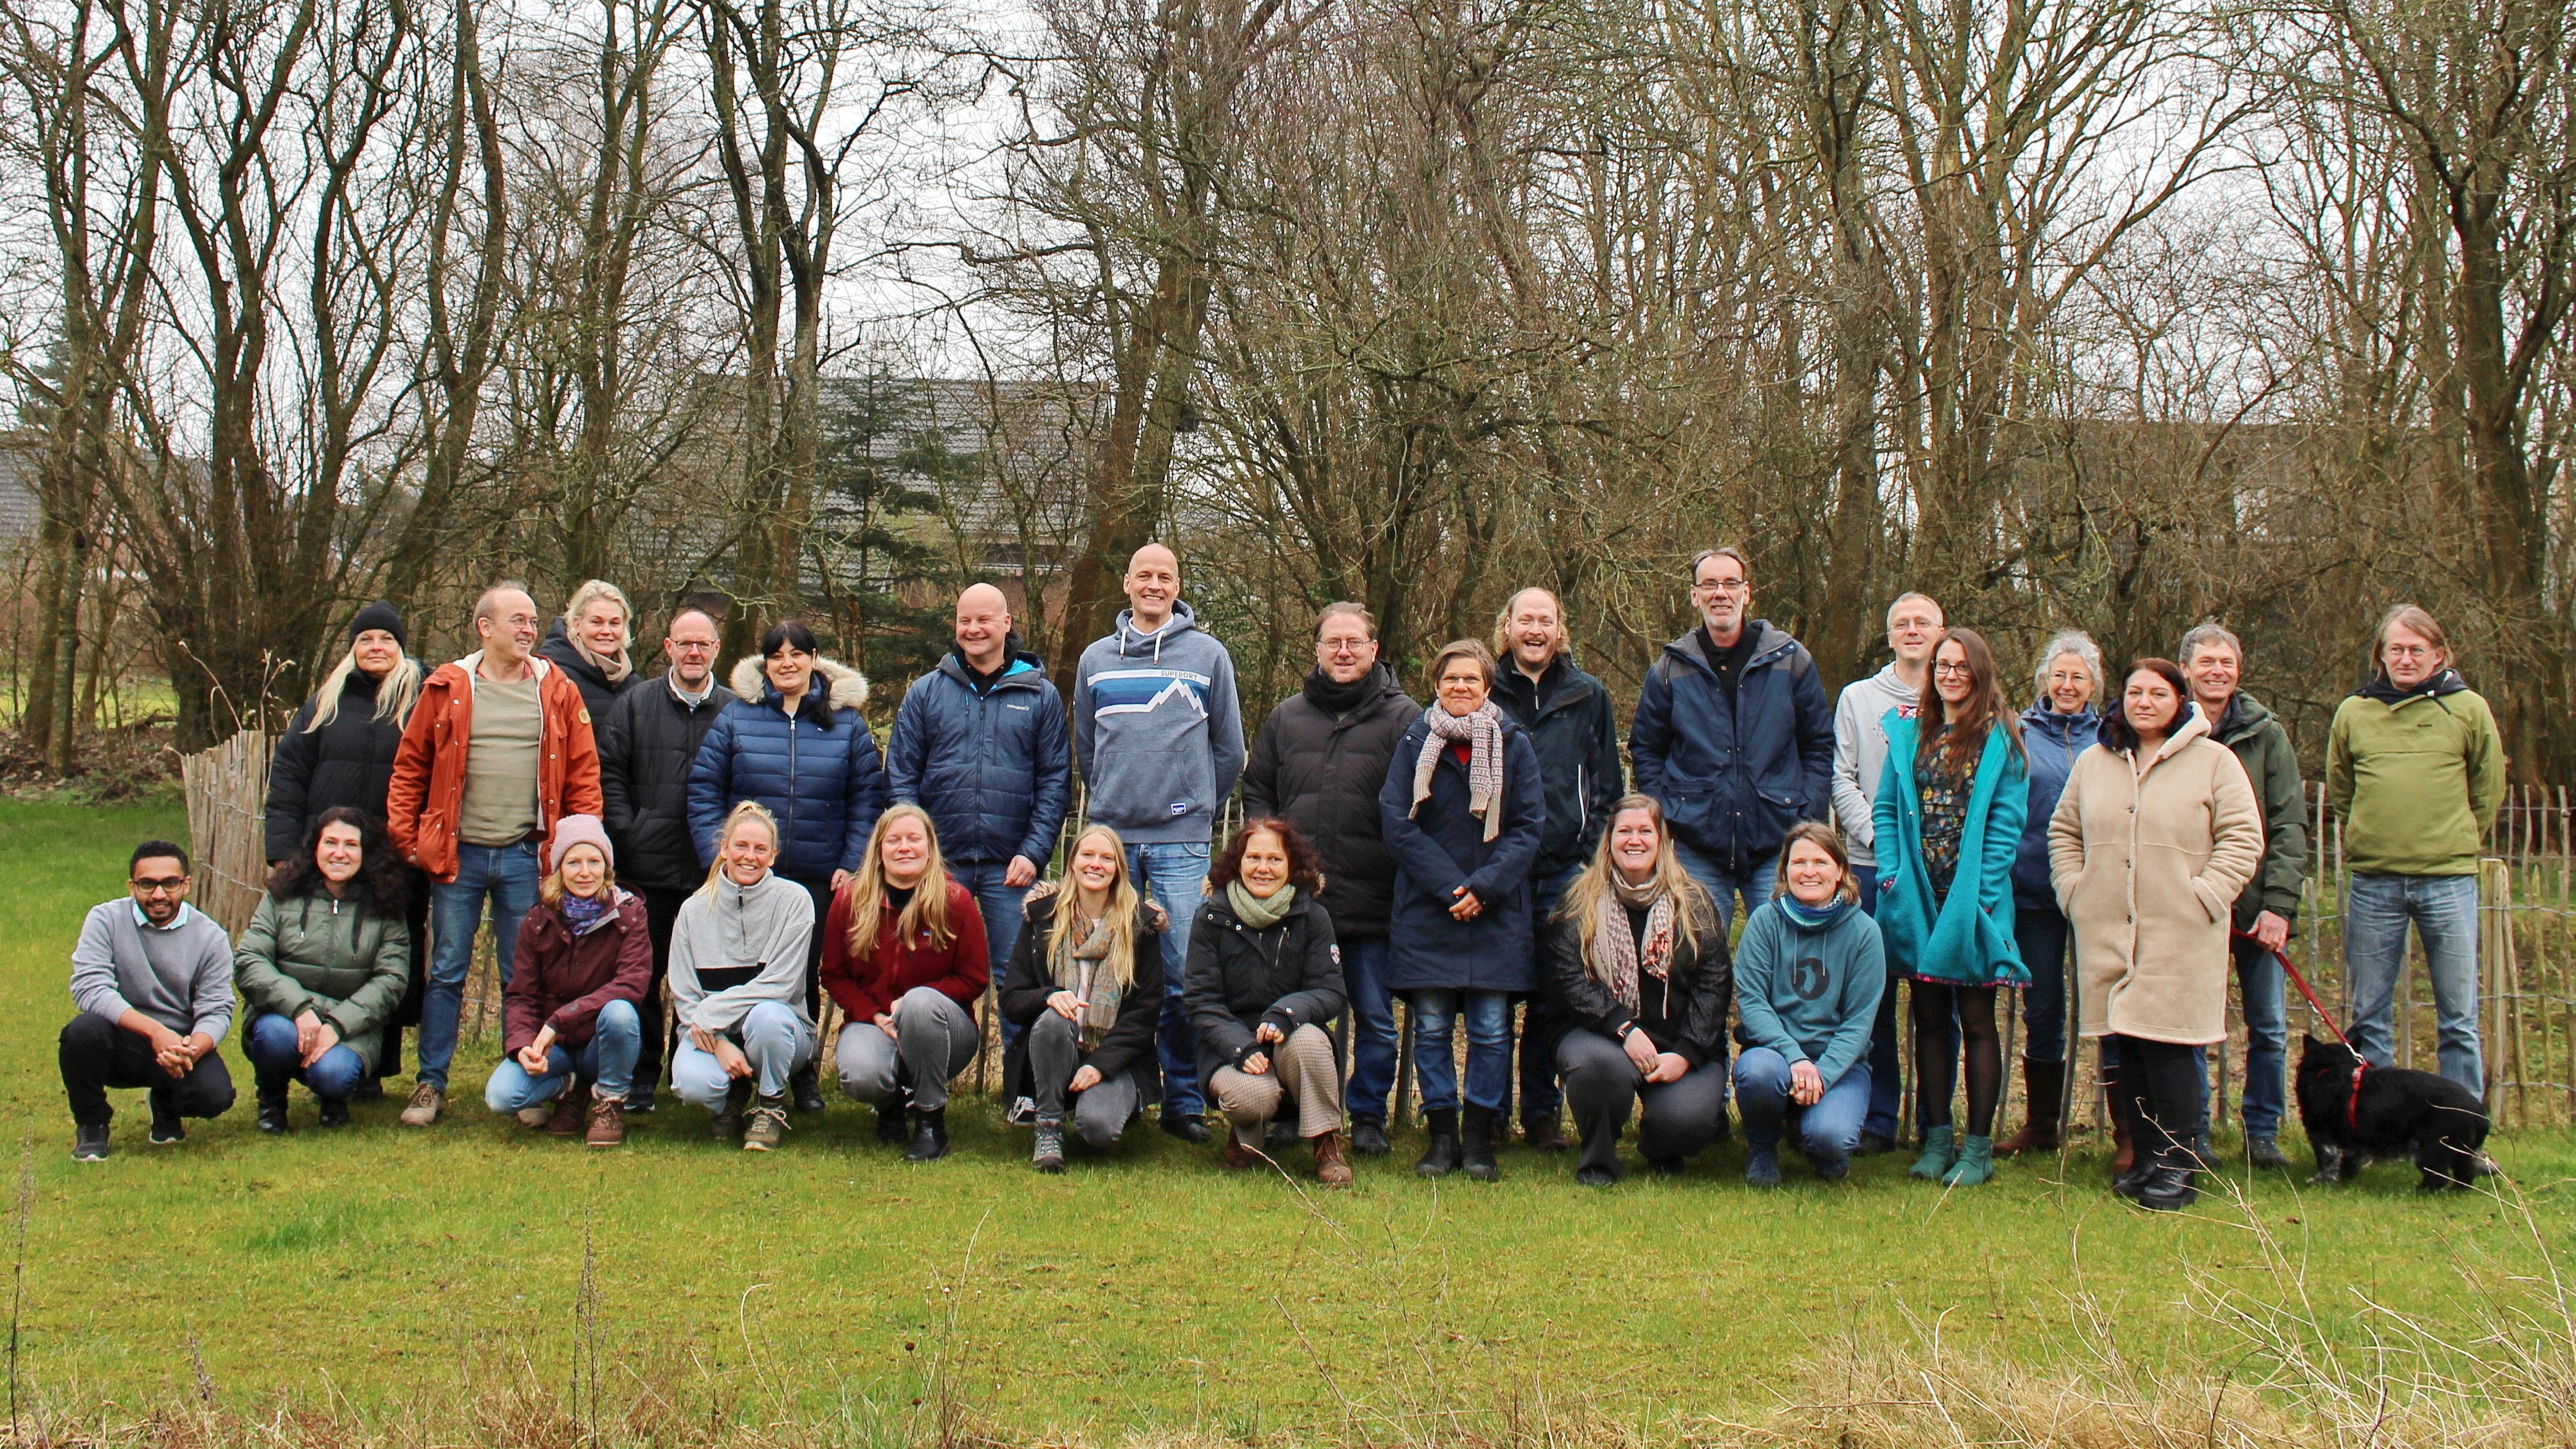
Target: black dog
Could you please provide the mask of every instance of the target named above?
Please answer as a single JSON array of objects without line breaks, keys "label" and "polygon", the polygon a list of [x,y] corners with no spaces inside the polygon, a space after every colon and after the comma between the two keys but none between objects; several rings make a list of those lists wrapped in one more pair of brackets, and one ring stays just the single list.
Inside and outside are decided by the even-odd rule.
[{"label": "black dog", "polygon": [[2362,1060],[2347,1044],[2308,1036],[2295,1077],[2302,1122],[2319,1161],[2313,1184],[2332,1184],[2351,1180],[2373,1158],[2410,1154],[2422,1173],[2422,1189],[2465,1188],[2475,1175],[2490,1121],[2477,1095],[2436,1073],[2374,1066],[2361,1073],[2355,1101],[2355,1070]]}]

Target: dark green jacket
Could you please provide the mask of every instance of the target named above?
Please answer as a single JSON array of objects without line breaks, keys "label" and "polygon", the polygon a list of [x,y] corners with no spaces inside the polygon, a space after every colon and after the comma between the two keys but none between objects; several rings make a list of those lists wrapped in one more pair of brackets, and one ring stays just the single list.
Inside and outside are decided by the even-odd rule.
[{"label": "dark green jacket", "polygon": [[2261,864],[2241,892],[2233,907],[2233,927],[2248,931],[2261,911],[2268,910],[2295,924],[2308,856],[2306,799],[2291,739],[2276,715],[2240,690],[2213,724],[2212,737],[2235,753],[2255,792],[2263,814],[2266,838]]},{"label": "dark green jacket", "polygon": [[333,899],[326,894],[298,895],[281,902],[264,893],[235,947],[236,984],[251,1013],[275,1013],[292,1019],[309,1008],[331,1025],[344,1043],[362,1059],[371,1075],[380,1055],[383,1030],[404,997],[409,977],[410,936],[402,917],[386,917],[358,899]]}]

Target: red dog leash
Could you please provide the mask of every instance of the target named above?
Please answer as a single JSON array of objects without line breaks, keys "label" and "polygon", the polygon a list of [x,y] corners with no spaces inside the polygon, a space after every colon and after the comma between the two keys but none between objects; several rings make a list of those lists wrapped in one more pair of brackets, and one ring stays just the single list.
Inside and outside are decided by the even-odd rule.
[{"label": "red dog leash", "polygon": [[[2356,1060],[2347,1107],[2347,1132],[2357,1132],[2357,1107],[2359,1094],[2367,1063],[2353,1045],[2314,989],[2283,952],[2266,948],[2267,952],[2307,1001],[2316,1016],[2324,1022],[2340,1044],[2353,1053]],[[2253,937],[2243,931],[2230,931],[2234,939],[2252,941]]]}]

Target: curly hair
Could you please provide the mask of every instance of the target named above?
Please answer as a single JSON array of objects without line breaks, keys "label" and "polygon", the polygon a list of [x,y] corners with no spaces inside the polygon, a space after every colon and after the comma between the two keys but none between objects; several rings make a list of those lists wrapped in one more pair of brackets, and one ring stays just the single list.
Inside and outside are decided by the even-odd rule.
[{"label": "curly hair", "polygon": [[265,887],[274,899],[326,893],[329,888],[316,859],[321,831],[334,824],[354,826],[361,835],[361,865],[351,883],[359,897],[382,916],[403,918],[410,898],[410,880],[376,817],[367,811],[345,806],[323,810],[306,828],[297,854],[283,862],[270,876]]},{"label": "curly hair", "polygon": [[1311,897],[1320,894],[1326,886],[1317,851],[1292,823],[1277,817],[1258,817],[1246,819],[1208,869],[1207,894],[1214,895],[1239,878],[1246,849],[1254,833],[1266,830],[1280,838],[1289,864],[1289,884]]}]

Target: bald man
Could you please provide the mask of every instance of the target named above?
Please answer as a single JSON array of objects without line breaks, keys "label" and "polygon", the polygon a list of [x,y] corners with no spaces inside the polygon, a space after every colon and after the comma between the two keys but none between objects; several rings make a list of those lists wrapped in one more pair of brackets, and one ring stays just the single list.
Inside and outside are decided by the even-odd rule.
[{"label": "bald man", "polygon": [[1120,613],[1114,633],[1086,648],[1077,667],[1073,711],[1074,749],[1088,787],[1087,818],[1115,829],[1126,844],[1131,876],[1170,916],[1171,929],[1162,933],[1165,999],[1159,1034],[1163,1131],[1193,1142],[1209,1138],[1202,1085],[1197,1078],[1195,1038],[1182,1007],[1183,959],[1201,899],[1216,818],[1242,770],[1246,754],[1233,668],[1226,648],[1198,628],[1191,610],[1182,601],[1179,562],[1170,548],[1150,543],[1134,553],[1122,584],[1131,606]]},{"label": "bald man", "polygon": [[1005,595],[991,584],[978,583],[962,591],[955,606],[952,650],[909,686],[888,744],[886,767],[890,800],[918,805],[932,816],[945,866],[976,896],[998,980],[1020,933],[1023,894],[1041,878],[1070,804],[1072,765],[1067,712],[1038,655],[1022,648]]}]

